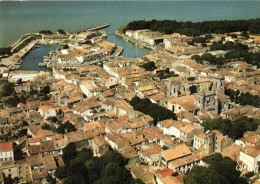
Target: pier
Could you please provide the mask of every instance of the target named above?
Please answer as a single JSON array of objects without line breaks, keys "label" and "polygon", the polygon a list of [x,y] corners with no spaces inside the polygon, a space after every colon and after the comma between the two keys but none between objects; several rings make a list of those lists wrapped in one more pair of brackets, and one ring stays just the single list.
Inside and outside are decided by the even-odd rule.
[{"label": "pier", "polygon": [[38,44],[38,40],[34,40],[31,42],[23,48],[17,53],[16,53],[12,56],[8,58],[11,63],[10,64],[8,67],[8,69],[10,69],[21,59],[25,56],[33,49],[36,44]]},{"label": "pier", "polygon": [[92,31],[102,29],[110,26],[110,25],[106,23],[106,24],[101,25],[94,27],[83,30],[85,31]]}]

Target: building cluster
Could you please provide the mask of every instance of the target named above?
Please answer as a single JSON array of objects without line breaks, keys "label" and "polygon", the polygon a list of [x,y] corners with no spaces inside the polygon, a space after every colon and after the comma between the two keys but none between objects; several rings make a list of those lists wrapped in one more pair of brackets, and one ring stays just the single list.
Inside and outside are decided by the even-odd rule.
[{"label": "building cluster", "polygon": [[112,55],[116,49],[116,45],[113,43],[109,42],[104,39],[107,36],[101,33],[103,32],[95,32],[85,31],[87,32],[82,32],[75,36],[73,41],[70,42],[66,47],[60,48],[60,49],[56,51],[55,56],[52,60],[52,62],[59,64],[63,66],[73,66],[76,64],[83,64],[81,63],[92,61],[103,57]]},{"label": "building cluster", "polygon": [[[260,88],[259,80],[260,72],[256,67],[241,61],[235,61],[227,64],[220,68],[207,64],[199,64],[190,57],[195,53],[204,53],[205,49],[199,45],[190,47],[187,43],[192,38],[176,34],[172,35],[164,35],[146,30],[140,31],[127,31],[125,35],[138,39],[143,39],[146,44],[155,45],[161,43],[165,44],[166,50],[154,51],[141,58],[130,58],[110,59],[101,66],[87,66],[64,68],[55,67],[52,72],[17,71],[4,73],[3,78],[12,82],[17,82],[14,88],[16,93],[22,93],[26,94],[32,91],[41,91],[44,87],[49,86],[48,100],[41,100],[34,97],[12,108],[3,106],[0,112],[0,134],[2,138],[0,145],[0,184],[6,177],[19,178],[19,182],[24,183],[32,181],[46,183],[48,175],[54,177],[55,170],[60,166],[64,166],[64,161],[61,156],[65,147],[70,143],[75,143],[77,149],[87,148],[93,151],[94,156],[100,157],[110,150],[116,150],[125,158],[129,159],[127,167],[135,178],[139,178],[146,183],[162,184],[175,183],[183,183],[183,177],[195,165],[204,165],[203,159],[215,153],[219,153],[237,161],[237,170],[258,172],[260,157],[260,127],[255,131],[245,132],[243,138],[234,140],[216,130],[205,130],[201,123],[208,119],[236,119],[242,116],[258,119],[260,118],[260,109],[252,106],[242,106],[231,101],[230,97],[225,94],[226,89],[237,90],[241,93],[248,93],[259,96]],[[66,62],[75,59],[79,62],[92,60],[98,55],[110,55],[115,46],[110,43],[103,41],[92,44],[72,45],[59,51],[58,62]],[[142,99],[149,99],[150,103],[154,103],[176,114],[176,119],[157,120],[149,115],[134,109],[129,102],[136,96]],[[53,129],[45,129],[46,126],[57,128],[64,123],[71,123],[77,130],[56,133]],[[92,33],[79,33],[75,38],[82,41],[93,38]],[[150,71],[144,69],[144,63],[155,62],[156,69]],[[16,134],[26,128],[26,134],[14,140],[9,139]],[[2,97],[1,102],[7,101],[9,97]]]}]

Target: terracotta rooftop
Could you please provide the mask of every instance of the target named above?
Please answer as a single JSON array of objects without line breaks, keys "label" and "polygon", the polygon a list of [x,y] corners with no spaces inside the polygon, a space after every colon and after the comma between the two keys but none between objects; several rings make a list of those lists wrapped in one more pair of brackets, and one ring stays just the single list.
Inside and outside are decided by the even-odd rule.
[{"label": "terracotta rooftop", "polygon": [[256,157],[260,154],[260,149],[250,146],[247,146],[240,151],[246,154],[249,155],[250,155],[250,156],[255,158]]},{"label": "terracotta rooftop", "polygon": [[58,169],[57,168],[57,167],[56,163],[52,154],[45,154],[43,158],[43,164],[45,168],[47,171],[52,170]]},{"label": "terracotta rooftop", "polygon": [[5,143],[0,143],[0,152],[3,151],[9,151],[13,150],[12,142],[3,142]]},{"label": "terracotta rooftop", "polygon": [[97,136],[92,139],[92,140],[94,144],[95,144],[99,147],[105,144],[108,144],[106,140],[102,137],[101,136]]},{"label": "terracotta rooftop", "polygon": [[189,112],[190,111],[198,110],[200,108],[196,105],[195,104],[195,95],[187,95],[185,96],[173,98],[168,101],[168,103],[174,104],[178,104],[180,106],[185,110]]},{"label": "terracotta rooftop", "polygon": [[242,148],[236,145],[237,144],[233,144],[229,146],[222,151],[222,154],[224,157],[228,157],[233,160],[237,161],[239,159],[240,151]]},{"label": "terracotta rooftop", "polygon": [[39,108],[44,112],[45,112],[51,109],[55,109],[50,105],[46,105],[48,106],[40,106]]},{"label": "terracotta rooftop", "polygon": [[42,165],[43,164],[42,155],[32,155],[34,156],[30,156],[26,157],[27,162],[32,166],[38,165]]},{"label": "terracotta rooftop", "polygon": [[168,176],[170,176],[175,172],[171,169],[167,168],[159,171],[157,171],[157,173],[161,178],[164,178]]},{"label": "terracotta rooftop", "polygon": [[166,150],[161,152],[162,155],[165,159],[167,161],[175,160],[176,159],[187,156],[191,154],[192,154],[192,153],[189,148],[189,147],[184,144],[181,145],[175,148]]},{"label": "terracotta rooftop", "polygon": [[183,158],[178,159],[171,162],[168,164],[175,168],[179,168],[178,167],[186,165],[192,163],[196,161],[198,161],[207,156],[208,155],[204,152],[196,152],[198,153],[194,153],[191,155],[187,156]]},{"label": "terracotta rooftop", "polygon": [[179,181],[176,177],[172,176],[167,176],[169,177],[162,178],[161,180],[163,184],[180,184],[183,183]]}]

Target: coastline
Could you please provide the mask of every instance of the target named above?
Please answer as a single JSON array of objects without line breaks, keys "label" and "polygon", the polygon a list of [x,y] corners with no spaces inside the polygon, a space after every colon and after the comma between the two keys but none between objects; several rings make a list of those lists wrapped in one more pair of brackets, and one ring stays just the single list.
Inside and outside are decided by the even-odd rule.
[{"label": "coastline", "polygon": [[[50,34],[30,33],[28,33],[23,35],[18,39],[6,48],[9,48],[11,52],[10,54],[4,54],[1,56],[6,56],[8,57],[1,58],[0,63],[2,65],[6,67],[0,71],[2,73],[7,70],[19,69],[20,64],[21,60],[22,59],[34,49],[36,45],[59,44],[57,45],[69,44],[69,43],[74,41],[74,39],[75,33],[70,33],[62,34],[54,32]],[[107,38],[107,34],[101,27],[104,26],[110,26],[107,24],[105,24],[100,26],[92,28],[91,29],[100,32],[101,34],[100,38],[106,40]],[[114,51],[111,55],[112,57],[116,57],[121,55],[122,54],[124,50],[122,46],[118,46],[117,44]],[[59,64],[51,62],[46,65],[48,69],[49,68],[50,68],[58,66],[60,67],[64,67],[64,64]],[[86,63],[79,63],[77,64],[73,63],[71,64],[66,64],[67,67],[77,67],[82,65],[86,65]],[[13,67],[16,66],[15,68]]]},{"label": "coastline", "polygon": [[147,49],[154,50],[157,48],[149,46],[140,42],[138,42],[135,40],[128,37],[124,34],[122,34],[118,32],[120,28],[121,28],[123,27],[118,27],[115,32],[114,34],[119,37],[120,37],[126,41],[131,43],[141,48],[145,48]]}]

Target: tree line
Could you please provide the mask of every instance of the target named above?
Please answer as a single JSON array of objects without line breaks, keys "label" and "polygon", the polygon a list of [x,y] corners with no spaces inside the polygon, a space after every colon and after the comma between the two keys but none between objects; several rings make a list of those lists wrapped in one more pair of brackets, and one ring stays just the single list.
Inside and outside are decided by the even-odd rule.
[{"label": "tree line", "polygon": [[204,123],[200,124],[204,127],[205,130],[217,130],[221,132],[222,134],[227,135],[231,138],[235,140],[243,137],[244,132],[249,131],[255,131],[258,127],[260,124],[260,120],[248,118],[246,117],[241,117],[237,119],[233,121],[232,121],[229,119],[209,119],[202,122]]},{"label": "tree line", "polygon": [[250,64],[255,65],[260,68],[260,52],[249,52],[249,50],[248,46],[243,44],[239,42],[234,42],[236,43],[229,41],[224,43],[221,41],[218,42],[213,42],[213,43],[210,47],[211,52],[212,51],[219,50],[229,51],[223,56],[216,57],[209,53],[205,53],[201,56],[197,55],[193,55],[191,58],[195,60],[199,63],[202,64],[204,60],[209,62],[210,64],[217,65],[222,65],[231,61],[234,59],[237,59],[242,60]]},{"label": "tree line", "polygon": [[238,103],[242,105],[249,105],[260,108],[260,97],[257,95],[252,95],[249,93],[242,93],[239,91],[238,90],[236,91],[230,89],[226,89],[225,92],[225,94],[229,96],[232,102]]},{"label": "tree line", "polygon": [[177,33],[190,36],[203,35],[201,34],[211,33],[222,34],[232,32],[244,31],[248,31],[252,34],[259,34],[260,32],[260,18],[256,18],[258,19],[242,20],[223,20],[213,21],[193,22],[189,21],[183,22],[179,22],[175,20],[154,20],[154,19],[149,21],[143,20],[138,20],[129,22],[125,28],[124,31],[128,30],[132,30],[149,29],[153,31],[157,31],[168,34]]}]

